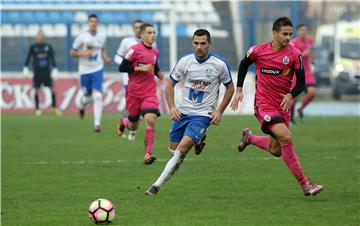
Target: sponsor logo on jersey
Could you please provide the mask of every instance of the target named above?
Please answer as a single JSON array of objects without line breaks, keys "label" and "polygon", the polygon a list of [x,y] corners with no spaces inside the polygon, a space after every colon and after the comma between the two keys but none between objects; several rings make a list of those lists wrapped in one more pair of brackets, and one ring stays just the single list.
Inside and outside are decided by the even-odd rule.
[{"label": "sponsor logo on jersey", "polygon": [[289,57],[288,56],[284,56],[283,60],[282,60],[284,65],[288,65],[289,63]]},{"label": "sponsor logo on jersey", "polygon": [[261,72],[262,74],[275,75],[288,75],[291,71],[291,69],[282,70],[280,69],[273,69],[261,68]]},{"label": "sponsor logo on jersey", "polygon": [[211,69],[206,69],[205,72],[206,75],[209,79],[213,74],[213,70]]},{"label": "sponsor logo on jersey", "polygon": [[192,89],[197,90],[203,90],[212,83],[200,80],[196,80],[190,79],[187,81],[190,83],[192,83]]},{"label": "sponsor logo on jersey", "polygon": [[261,68],[261,73],[263,74],[276,75],[280,75],[283,71],[284,70],[277,69],[273,69]]}]

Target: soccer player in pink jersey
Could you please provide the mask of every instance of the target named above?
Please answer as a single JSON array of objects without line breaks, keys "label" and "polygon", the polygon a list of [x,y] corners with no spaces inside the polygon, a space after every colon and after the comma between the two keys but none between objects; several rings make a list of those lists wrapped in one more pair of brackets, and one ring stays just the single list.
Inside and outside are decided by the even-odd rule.
[{"label": "soccer player in pink jersey", "polygon": [[128,118],[122,118],[119,126],[119,130],[122,134],[127,127],[129,130],[129,135],[134,137],[139,124],[140,115],[143,116],[145,124],[145,149],[144,164],[152,164],[157,157],[152,156],[152,148],[154,141],[154,137],[155,133],[154,128],[157,117],[160,116],[159,106],[159,102],[156,91],[157,86],[155,79],[155,74],[161,81],[165,75],[159,68],[158,63],[159,53],[158,49],[152,46],[155,41],[155,29],[152,24],[144,23],[141,27],[142,42],[134,45],[129,48],[122,62],[119,67],[119,71],[129,73],[128,90],[126,94],[126,109],[128,113]]},{"label": "soccer player in pink jersey", "polygon": [[[304,123],[304,114],[303,112],[306,106],[312,101],[316,94],[316,80],[313,74],[312,74],[310,65],[312,60],[312,50],[313,42],[312,38],[308,36],[307,32],[307,28],[305,24],[299,24],[297,27],[297,37],[292,40],[292,44],[301,52],[303,60],[304,66],[305,75],[306,95],[304,98],[300,108],[297,111],[299,115],[300,122]],[[291,108],[291,123],[296,123],[293,117],[294,115],[296,99],[295,99],[293,104]]]},{"label": "soccer player in pink jersey", "polygon": [[[305,83],[304,70],[301,53],[296,48],[289,44],[292,33],[292,23],[290,19],[286,17],[280,17],[273,23],[273,40],[268,42],[251,47],[240,64],[238,71],[237,90],[231,105],[232,111],[238,109],[238,104],[243,98],[243,84],[248,68],[252,63],[256,63],[256,89],[254,109],[256,117],[260,123],[262,131],[271,136],[259,136],[252,133],[249,128],[243,129],[243,136],[237,148],[240,152],[244,151],[247,145],[252,144],[264,150],[277,157],[282,156],[282,159],[293,174],[300,185],[305,195],[315,195],[323,189],[323,186],[312,183],[308,178],[304,176],[299,160],[295,151],[289,126],[289,110],[293,100],[297,96],[305,89]],[[292,80],[295,71],[297,80],[296,84],[291,90]]]}]

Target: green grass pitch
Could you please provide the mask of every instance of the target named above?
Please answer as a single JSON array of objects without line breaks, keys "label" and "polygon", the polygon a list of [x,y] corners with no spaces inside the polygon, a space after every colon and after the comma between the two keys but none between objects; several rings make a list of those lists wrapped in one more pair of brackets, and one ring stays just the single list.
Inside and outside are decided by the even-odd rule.
[{"label": "green grass pitch", "polygon": [[1,215],[2,225],[34,226],[67,225],[72,226],[79,225],[83,226],[92,225],[87,215],[87,208],[92,201],[101,197],[111,200],[116,207],[116,218],[111,225],[181,225],[185,226],[220,225],[360,225],[360,203],[359,194],[360,188],[359,117],[308,117],[306,123],[292,128],[295,146],[305,173],[312,180],[325,186],[325,190],[316,197],[305,197],[291,174],[281,159],[274,158],[267,153],[254,147],[248,147],[244,153],[239,154],[235,149],[243,127],[250,127],[256,133],[260,133],[259,126],[254,116],[224,116],[220,126],[212,126],[208,132],[206,147],[200,157],[191,152],[180,169],[155,197],[146,197],[144,192],[160,174],[169,158],[167,147],[169,130],[171,122],[167,116],[159,118],[157,122],[154,154],[160,159],[155,164],[148,166],[143,165],[143,125],[139,128],[136,141],[132,142],[116,136],[114,132],[114,126],[119,117],[114,114],[105,114],[103,121],[103,132],[99,134],[92,133],[92,117],[87,116],[84,120],[79,120],[74,114],[58,117],[51,115],[36,116],[20,114],[2,114],[2,158]]}]

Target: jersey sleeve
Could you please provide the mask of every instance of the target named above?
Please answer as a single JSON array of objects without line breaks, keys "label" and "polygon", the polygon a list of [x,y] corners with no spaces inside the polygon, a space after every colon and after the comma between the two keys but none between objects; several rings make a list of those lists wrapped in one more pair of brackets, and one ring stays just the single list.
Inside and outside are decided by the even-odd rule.
[{"label": "jersey sleeve", "polygon": [[136,57],[135,50],[134,48],[130,47],[126,52],[125,56],[123,57],[126,59],[130,61],[134,61],[135,57]]},{"label": "jersey sleeve", "polygon": [[82,35],[81,35],[77,37],[74,42],[72,46],[73,49],[79,51],[81,48],[83,44],[82,41]]},{"label": "jersey sleeve", "polygon": [[174,67],[170,75],[170,79],[175,83],[176,83],[183,79],[184,75],[184,70],[185,62],[184,58],[181,58]]},{"label": "jersey sleeve", "polygon": [[223,62],[222,67],[222,71],[221,69],[222,73],[220,75],[220,80],[225,86],[229,86],[228,85],[233,83],[230,70],[229,65],[225,62]]},{"label": "jersey sleeve", "polygon": [[299,70],[299,69],[303,70],[304,68],[302,55],[301,55],[300,51],[295,51],[295,54],[293,56],[294,59],[293,64],[293,69],[295,70]]},{"label": "jersey sleeve", "polygon": [[247,58],[254,62],[256,62],[256,58],[257,58],[256,54],[257,50],[256,46],[252,46],[247,52]]}]

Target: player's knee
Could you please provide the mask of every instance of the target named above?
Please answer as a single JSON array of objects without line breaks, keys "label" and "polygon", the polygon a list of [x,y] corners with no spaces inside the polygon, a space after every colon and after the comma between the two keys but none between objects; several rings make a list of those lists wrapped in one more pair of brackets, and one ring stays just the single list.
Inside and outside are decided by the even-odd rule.
[{"label": "player's knee", "polygon": [[274,149],[276,150],[271,150],[271,154],[276,157],[281,157],[281,149]]},{"label": "player's knee", "polygon": [[280,137],[279,138],[280,143],[283,144],[288,144],[292,143],[292,137],[291,133],[286,133],[288,134],[285,134]]},{"label": "player's knee", "polygon": [[94,92],[92,96],[93,96],[93,99],[98,101],[99,99],[101,102],[102,98],[102,94],[99,92]]},{"label": "player's knee", "polygon": [[146,127],[149,128],[154,128],[155,126],[155,120],[153,119],[147,119],[146,122]]}]

